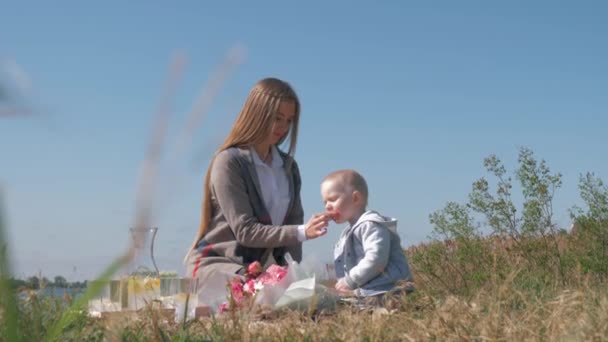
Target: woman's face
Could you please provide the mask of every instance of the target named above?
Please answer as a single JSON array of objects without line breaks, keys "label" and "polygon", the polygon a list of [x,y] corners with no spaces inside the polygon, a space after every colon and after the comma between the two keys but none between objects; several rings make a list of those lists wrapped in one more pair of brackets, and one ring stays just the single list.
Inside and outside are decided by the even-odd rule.
[{"label": "woman's face", "polygon": [[269,141],[271,145],[276,145],[281,139],[287,135],[290,129],[296,114],[296,105],[294,101],[282,101],[279,105],[278,111],[272,126]]}]

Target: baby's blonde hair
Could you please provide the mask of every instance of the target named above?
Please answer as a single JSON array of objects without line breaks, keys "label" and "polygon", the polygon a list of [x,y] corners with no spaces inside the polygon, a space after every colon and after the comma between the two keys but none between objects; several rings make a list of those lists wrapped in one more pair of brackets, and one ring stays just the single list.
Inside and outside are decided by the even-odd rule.
[{"label": "baby's blonde hair", "polygon": [[362,195],[363,203],[363,208],[367,208],[368,198],[368,187],[366,182],[362,175],[356,171],[351,169],[344,169],[332,172],[323,179],[322,183],[329,181],[334,181],[345,187],[350,187],[354,191],[358,191]]}]

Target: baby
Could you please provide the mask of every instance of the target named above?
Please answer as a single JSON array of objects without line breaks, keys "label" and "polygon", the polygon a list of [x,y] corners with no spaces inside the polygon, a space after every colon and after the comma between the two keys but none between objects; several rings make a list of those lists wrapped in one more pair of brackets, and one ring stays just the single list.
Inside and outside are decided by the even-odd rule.
[{"label": "baby", "polygon": [[321,184],[321,195],[327,212],[331,214],[337,224],[348,222],[349,226],[344,229],[339,240],[335,246],[334,255],[335,272],[338,278],[335,288],[342,293],[364,297],[381,295],[394,289],[401,282],[406,283],[412,280],[408,264],[400,243],[400,238],[396,230],[396,219],[385,217],[374,211],[367,210],[368,192],[366,181],[360,174],[353,170],[338,170],[325,177]]}]

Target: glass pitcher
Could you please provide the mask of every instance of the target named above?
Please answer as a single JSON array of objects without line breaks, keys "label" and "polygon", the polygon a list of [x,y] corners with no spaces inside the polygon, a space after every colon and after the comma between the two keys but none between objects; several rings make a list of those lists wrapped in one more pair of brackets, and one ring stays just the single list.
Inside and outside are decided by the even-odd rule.
[{"label": "glass pitcher", "polygon": [[134,252],[134,256],[128,267],[128,274],[126,284],[128,296],[126,300],[128,309],[133,310],[141,309],[160,297],[160,273],[154,257],[154,243],[158,228],[154,227],[148,228],[131,228],[130,230]]},{"label": "glass pitcher", "polygon": [[158,231],[158,227],[151,227],[149,228],[141,227],[131,228],[130,231],[132,241],[132,245],[134,249],[134,257],[130,264],[128,269],[129,275],[150,276],[159,277],[160,273],[154,257],[154,244],[156,235]]}]

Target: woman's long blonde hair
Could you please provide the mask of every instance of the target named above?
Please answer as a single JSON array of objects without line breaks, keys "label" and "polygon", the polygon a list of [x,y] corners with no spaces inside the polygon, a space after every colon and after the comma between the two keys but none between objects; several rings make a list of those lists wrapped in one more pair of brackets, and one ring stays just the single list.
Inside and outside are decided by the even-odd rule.
[{"label": "woman's long blonde hair", "polygon": [[[271,132],[272,126],[278,111],[281,101],[293,101],[296,109],[289,133],[290,138],[288,154],[293,157],[295,150],[297,139],[300,108],[300,103],[296,93],[287,82],[274,78],[266,78],[259,81],[251,90],[230,132],[215,154],[232,147],[246,147],[253,146],[266,140]],[[192,250],[207,231],[211,218],[212,205],[211,205],[210,176],[212,167],[215,157],[210,162],[205,178],[203,200],[202,217],[198,233],[190,250]],[[277,145],[282,143],[286,138],[286,134]],[[287,165],[287,171],[291,167]]]}]

